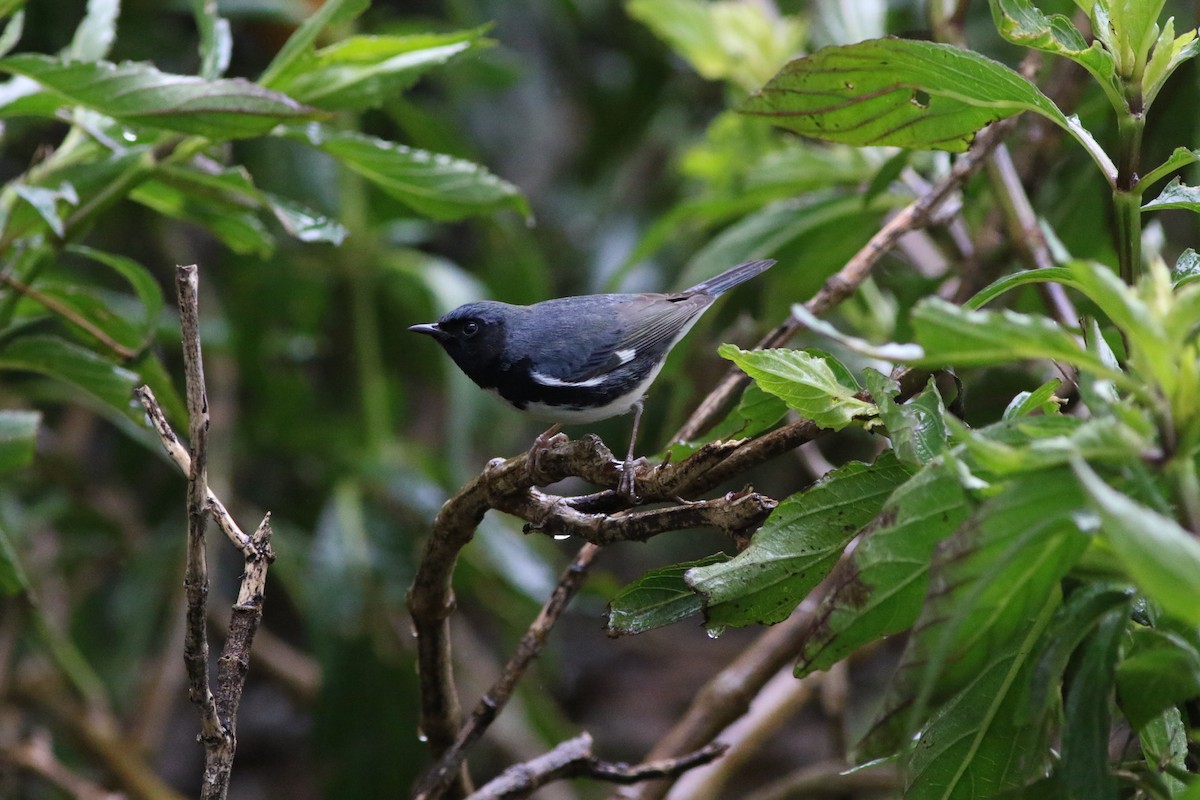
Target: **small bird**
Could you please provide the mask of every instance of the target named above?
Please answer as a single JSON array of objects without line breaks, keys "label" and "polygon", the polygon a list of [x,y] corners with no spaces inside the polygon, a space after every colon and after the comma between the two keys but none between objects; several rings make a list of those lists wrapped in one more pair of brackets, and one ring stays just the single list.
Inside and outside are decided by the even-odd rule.
[{"label": "small bird", "polygon": [[[721,294],[770,268],[774,259],[745,262],[679,293],[605,294],[564,297],[524,306],[492,301],[473,302],[456,308],[433,323],[413,325],[408,330],[434,337],[467,376],[481,387],[495,393],[515,407],[535,417],[557,423],[591,423],[634,410],[631,444],[621,472],[620,489],[634,501],[633,454],[645,393],[660,371],[668,354]],[[543,443],[556,428],[539,438]]]}]

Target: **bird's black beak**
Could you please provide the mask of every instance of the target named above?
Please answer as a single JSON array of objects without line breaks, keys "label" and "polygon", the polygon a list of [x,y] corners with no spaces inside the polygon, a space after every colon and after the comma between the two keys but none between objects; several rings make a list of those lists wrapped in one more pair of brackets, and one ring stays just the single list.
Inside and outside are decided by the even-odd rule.
[{"label": "bird's black beak", "polygon": [[443,341],[449,338],[449,334],[439,327],[437,323],[411,325],[407,330],[431,336],[439,341]]}]

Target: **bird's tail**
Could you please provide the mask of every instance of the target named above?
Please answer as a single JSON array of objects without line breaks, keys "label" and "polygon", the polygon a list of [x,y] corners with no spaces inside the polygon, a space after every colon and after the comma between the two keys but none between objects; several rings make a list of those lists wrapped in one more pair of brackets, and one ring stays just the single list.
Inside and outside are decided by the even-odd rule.
[{"label": "bird's tail", "polygon": [[743,282],[761,273],[775,264],[776,260],[756,260],[743,263],[685,290],[682,294],[704,293],[715,297]]}]

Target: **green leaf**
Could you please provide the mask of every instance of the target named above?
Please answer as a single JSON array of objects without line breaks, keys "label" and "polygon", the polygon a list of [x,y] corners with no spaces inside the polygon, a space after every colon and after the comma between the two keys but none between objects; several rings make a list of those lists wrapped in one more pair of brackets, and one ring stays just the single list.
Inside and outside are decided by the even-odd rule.
[{"label": "green leaf", "polygon": [[786,619],[806,595],[827,576],[853,536],[874,518],[893,491],[910,476],[911,470],[885,453],[874,466],[853,461],[828,474],[809,489],[782,502],[754,536],[749,546],[730,561],[692,569],[685,575],[688,584],[703,597],[707,624],[714,628],[774,623]]},{"label": "green leaf", "polygon": [[631,0],[625,4],[629,15],[647,26],[693,66],[702,77],[712,80],[728,80],[747,90],[758,87],[775,73],[781,65],[804,45],[805,28],[797,18],[772,11],[758,5],[726,0]]},{"label": "green leaf", "polygon": [[8,532],[0,526],[0,596],[13,597],[29,590],[29,582],[13,547]]},{"label": "green leaf", "polygon": [[1011,43],[1069,58],[1087,69],[1104,91],[1118,113],[1125,111],[1121,82],[1116,75],[1116,66],[1113,56],[1098,40],[1090,45],[1064,14],[1045,15],[1028,0],[989,0],[994,22],[999,33]]},{"label": "green leaf", "polygon": [[621,590],[609,603],[606,622],[606,632],[611,636],[636,634],[668,625],[700,612],[703,607],[703,599],[684,581],[684,573],[694,567],[705,566],[728,560],[727,554],[719,553],[702,559],[651,570]]},{"label": "green leaf", "polygon": [[1074,275],[1065,267],[1048,267],[1034,270],[1026,270],[1002,277],[981,290],[964,304],[967,309],[974,310],[981,308],[993,299],[1013,289],[1026,285],[1042,283],[1058,283],[1068,286],[1074,286]]},{"label": "green leaf", "polygon": [[1200,651],[1185,638],[1168,630],[1138,626],[1133,628],[1124,657],[1118,667],[1116,675],[1120,706],[1132,726],[1136,729],[1148,724],[1165,710],[1200,696]]},{"label": "green leaf", "polygon": [[69,183],[64,181],[56,188],[44,186],[31,186],[18,181],[9,184],[12,190],[32,207],[58,237],[63,237],[65,232],[63,220],[57,208],[60,201],[70,207],[78,207],[79,197],[74,187]]},{"label": "green leaf", "polygon": [[273,88],[279,83],[304,68],[297,65],[311,49],[319,34],[327,27],[336,27],[351,21],[368,8],[371,0],[325,0],[313,15],[305,20],[291,35],[260,77],[259,83],[264,86]]},{"label": "green leaf", "polygon": [[1195,599],[1200,596],[1200,543],[1174,520],[1147,507],[1110,487],[1080,458],[1072,461],[1075,472],[1100,520],[1099,534],[1113,549],[1133,580],[1144,594],[1162,605],[1167,612],[1192,625],[1200,625],[1200,605]]},{"label": "green leaf", "polygon": [[208,230],[235,253],[266,258],[273,252],[275,245],[274,239],[257,215],[253,207],[248,207],[220,194],[197,192],[195,184],[178,181],[170,174],[164,174],[162,178],[143,182],[130,192],[129,198],[165,216],[196,224]]},{"label": "green leaf", "polygon": [[673,442],[667,450],[672,460],[682,460],[708,442],[751,438],[772,428],[787,415],[788,407],[781,399],[764,391],[755,383],[751,382],[746,387],[738,404],[725,418],[698,441],[690,442]]},{"label": "green leaf", "polygon": [[125,279],[131,286],[143,309],[141,321],[133,321],[143,340],[135,345],[135,349],[141,349],[149,344],[155,334],[165,306],[165,302],[159,283],[144,266],[129,258],[89,247],[78,245],[68,246],[67,251],[84,257],[108,267]]},{"label": "green leaf", "polygon": [[296,102],[287,96],[241,79],[206,80],[198,77],[164,73],[145,63],[69,62],[41,55],[19,54],[0,59],[0,71],[29,77],[63,100],[82,105],[124,122],[217,139],[243,138],[263,135],[282,122],[316,117],[322,112]]},{"label": "green leaf", "polygon": [[1172,272],[1173,286],[1178,288],[1200,279],[1200,255],[1193,248],[1187,248],[1180,255]]},{"label": "green leaf", "polygon": [[1183,185],[1178,177],[1174,177],[1156,198],[1147,202],[1142,206],[1142,210],[1160,210],[1179,209],[1200,212],[1200,187]]},{"label": "green leaf", "polygon": [[274,88],[300,101],[329,109],[350,109],[359,110],[378,107],[391,98],[412,86],[424,72],[470,50],[488,29],[482,28],[445,34],[423,34],[404,36],[352,36],[321,50],[303,62],[304,69],[277,83]]},{"label": "green leaf", "polygon": [[1062,398],[1057,397],[1055,393],[1062,384],[1060,379],[1055,378],[1048,381],[1032,392],[1026,391],[1019,392],[1008,405],[1003,414],[1003,421],[1009,421],[1035,414],[1058,414],[1066,401]]},{"label": "green leaf", "polygon": [[1200,151],[1190,150],[1179,146],[1168,159],[1157,167],[1145,173],[1138,181],[1133,190],[1141,196],[1156,182],[1167,175],[1200,160]]},{"label": "green leaf", "polygon": [[505,209],[513,209],[528,217],[531,213],[525,198],[515,186],[497,177],[478,164],[401,145],[354,132],[340,132],[315,123],[301,128],[287,128],[284,135],[310,145],[334,157],[348,168],[366,178],[386,193],[421,214],[438,220],[454,220]]},{"label": "green leaf", "polygon": [[1164,24],[1142,78],[1142,89],[1144,101],[1144,109],[1149,109],[1166,80],[1182,63],[1193,58],[1200,53],[1200,43],[1195,29],[1189,29],[1176,38],[1174,34],[1174,18],[1170,17]]},{"label": "green leaf", "polygon": [[883,145],[960,152],[966,150],[977,131],[996,120],[1027,110],[1041,113],[1069,131],[1071,125],[1059,109],[1030,82],[1006,66],[970,51],[948,45],[899,39],[877,39],[839,47],[827,47],[810,56],[793,60],[740,108],[743,112],[771,117],[774,122],[804,136],[857,145]]},{"label": "green leaf", "polygon": [[39,335],[27,335],[0,341],[0,370],[8,370],[32,372],[55,378],[82,389],[125,414],[131,414],[132,392],[138,376],[130,371],[110,363],[88,350],[55,337]]},{"label": "green leaf", "polygon": [[1115,661],[1129,619],[1127,608],[1117,608],[1106,614],[1099,622],[1079,653],[1077,666],[1066,693],[1060,769],[1071,800],[1115,800],[1118,787],[1108,764],[1110,725],[1110,707],[1114,689]]},{"label": "green leaf", "polygon": [[879,414],[897,457],[903,462],[919,466],[928,463],[941,453],[946,446],[948,434],[944,420],[945,409],[932,377],[922,392],[904,404],[895,403],[895,398],[899,391],[899,385],[893,380],[873,369],[866,369],[864,375],[868,389],[879,410]]},{"label": "green leaf", "polygon": [[291,199],[267,192],[261,193],[277,220],[288,234],[299,241],[306,242],[321,242],[340,245],[349,234],[348,230],[339,222]]},{"label": "green leaf", "polygon": [[[1176,776],[1187,772],[1188,740],[1188,731],[1178,707],[1171,707],[1144,725],[1136,729],[1140,746],[1148,763],[1162,771],[1166,795],[1173,798],[1183,797],[1187,786]],[[1165,771],[1168,767],[1172,769],[1174,774]],[[1200,783],[1193,782],[1197,787]]]},{"label": "green leaf", "polygon": [[1086,547],[1087,539],[1072,521],[1084,501],[1068,469],[1060,468],[1009,480],[950,537],[939,544],[930,572],[929,586],[925,605],[911,635],[880,716],[864,747],[867,756],[879,756],[904,745],[928,710],[967,685],[984,668],[989,654],[1018,640],[1058,592],[1058,585]]},{"label": "green leaf", "polygon": [[24,31],[25,13],[23,9],[16,12],[4,25],[3,31],[0,35],[0,57],[5,56],[15,48],[20,41]]},{"label": "green leaf", "polygon": [[220,16],[216,0],[191,0],[193,14],[200,36],[199,48],[201,58],[200,77],[211,80],[221,77],[228,68],[232,53],[232,34],[228,20]]},{"label": "green leaf", "polygon": [[1044,317],[1020,314],[1009,311],[970,311],[936,297],[929,297],[919,302],[913,311],[912,320],[916,339],[926,353],[919,363],[928,366],[984,366],[1010,363],[1016,360],[1040,358],[1063,361],[1125,385],[1129,383],[1123,373],[1113,371],[1095,355],[1085,350],[1071,334],[1054,322]]},{"label": "green leaf", "polygon": [[71,43],[64,54],[68,61],[96,62],[106,57],[115,39],[117,22],[120,10],[120,0],[88,0],[86,16],[76,30]]},{"label": "green leaf", "polygon": [[[21,469],[32,463],[35,452],[37,430],[41,423],[42,415],[39,411],[0,410],[0,474]],[[0,585],[5,582],[0,578]]]},{"label": "green leaf", "polygon": [[864,644],[909,628],[917,618],[926,592],[929,564],[936,543],[949,536],[970,513],[970,502],[952,471],[944,466],[930,466],[918,473],[888,500],[879,525],[866,531],[848,560],[832,573],[830,590],[819,607],[795,668],[797,677],[828,668]]},{"label": "green leaf", "polygon": [[981,665],[958,694],[938,710],[920,732],[907,762],[906,800],[970,800],[999,796],[1006,790],[1014,789],[1044,774],[1048,744],[1046,727],[1031,719],[1027,709],[1028,677],[1039,639],[1054,608],[1055,598],[1043,599],[1043,605],[1013,641],[991,643]]},{"label": "green leaf", "polygon": [[[746,351],[729,344],[723,344],[718,351],[721,356],[732,361],[752,378],[765,391],[781,398],[794,410],[823,428],[840,430],[858,419],[874,416],[878,411],[873,404],[855,397],[859,387],[847,385],[839,381],[837,372],[825,358],[797,350],[779,349],[755,351]],[[844,372],[845,368],[838,364],[838,370]]]}]

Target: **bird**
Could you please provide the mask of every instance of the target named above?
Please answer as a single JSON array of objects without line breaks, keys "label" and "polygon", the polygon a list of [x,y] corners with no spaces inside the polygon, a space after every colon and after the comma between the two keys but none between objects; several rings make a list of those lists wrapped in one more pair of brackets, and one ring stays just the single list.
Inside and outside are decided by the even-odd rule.
[{"label": "bird", "polygon": [[591,423],[634,411],[631,439],[618,487],[632,502],[638,502],[633,479],[633,455],[645,394],[659,373],[669,353],[721,294],[771,268],[775,260],[754,260],[743,263],[680,292],[577,295],[547,300],[529,305],[516,305],[494,301],[471,302],[452,310],[433,323],[414,324],[407,329],[434,338],[469,379],[531,417],[557,424],[537,439],[544,444],[560,424]]}]

